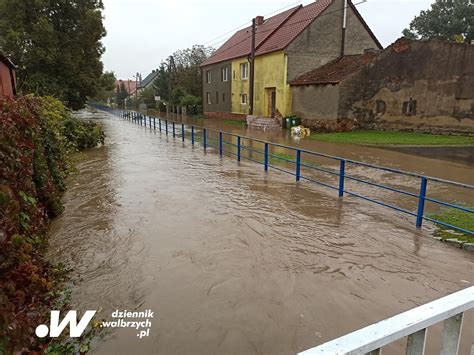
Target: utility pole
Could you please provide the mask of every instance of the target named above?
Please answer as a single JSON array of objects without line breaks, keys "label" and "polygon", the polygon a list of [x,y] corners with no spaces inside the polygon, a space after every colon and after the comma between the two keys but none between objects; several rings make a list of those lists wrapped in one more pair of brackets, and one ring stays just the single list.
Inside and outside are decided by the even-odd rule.
[{"label": "utility pole", "polygon": [[252,20],[252,31],[250,61],[250,73],[249,94],[249,115],[253,115],[254,107],[254,78],[255,70],[254,72],[255,54],[255,44],[256,24],[256,20],[254,17]]}]

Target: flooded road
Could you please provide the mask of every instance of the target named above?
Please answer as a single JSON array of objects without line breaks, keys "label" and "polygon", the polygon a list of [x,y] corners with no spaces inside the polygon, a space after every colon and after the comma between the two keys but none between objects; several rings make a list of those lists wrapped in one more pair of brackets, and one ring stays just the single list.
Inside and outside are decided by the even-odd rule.
[{"label": "flooded road", "polygon": [[[392,211],[348,197],[341,201],[334,197],[334,192],[306,183],[296,183],[287,175],[275,171],[265,174],[261,166],[219,157],[213,153],[203,153],[202,149],[149,130],[106,114],[95,114],[107,132],[106,146],[88,151],[78,167],[80,172],[68,180],[69,188],[64,197],[65,211],[51,226],[51,257],[58,261],[69,261],[79,282],[73,287],[72,309],[102,309],[100,317],[109,320],[113,310],[151,310],[155,312],[149,337],[138,339],[136,331],[129,329],[115,330],[94,346],[94,354],[293,354],[369,324],[474,284],[474,254],[441,243],[429,237],[430,228],[416,231],[411,220]],[[474,337],[474,316],[472,311],[465,314],[461,354],[467,354]],[[428,355],[439,345],[439,328],[433,328],[428,335]],[[383,351],[387,354],[401,353],[403,343],[397,343]]]}]

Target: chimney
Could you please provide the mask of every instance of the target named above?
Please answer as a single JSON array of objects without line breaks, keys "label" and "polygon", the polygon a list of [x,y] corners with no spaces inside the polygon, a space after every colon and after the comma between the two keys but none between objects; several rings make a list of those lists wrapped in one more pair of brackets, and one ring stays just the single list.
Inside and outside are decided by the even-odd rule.
[{"label": "chimney", "polygon": [[254,19],[256,19],[256,25],[258,26],[263,24],[264,22],[264,17],[262,16],[258,16]]}]

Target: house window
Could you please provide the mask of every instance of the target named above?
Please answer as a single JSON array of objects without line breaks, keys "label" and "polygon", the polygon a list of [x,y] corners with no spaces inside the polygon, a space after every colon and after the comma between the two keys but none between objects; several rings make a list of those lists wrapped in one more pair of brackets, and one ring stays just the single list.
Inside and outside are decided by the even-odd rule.
[{"label": "house window", "polygon": [[247,103],[247,94],[241,94],[241,103],[242,105],[246,105]]},{"label": "house window", "polygon": [[237,79],[236,78],[235,70],[233,70],[233,80]]},{"label": "house window", "polygon": [[216,90],[216,104],[218,104],[219,98],[218,92]]},{"label": "house window", "polygon": [[206,81],[207,83],[211,83],[211,71],[207,70],[206,73]]},{"label": "house window", "polygon": [[211,99],[210,92],[208,92],[206,93],[207,99],[207,104],[209,104],[210,106],[211,102]]},{"label": "house window", "polygon": [[240,65],[240,69],[241,79],[244,80],[248,79],[248,63],[241,63]]},{"label": "house window", "polygon": [[228,80],[228,67],[222,67],[221,70],[222,81],[225,82],[229,81]]},{"label": "house window", "polygon": [[225,93],[223,93],[222,96],[222,102],[225,102]]}]

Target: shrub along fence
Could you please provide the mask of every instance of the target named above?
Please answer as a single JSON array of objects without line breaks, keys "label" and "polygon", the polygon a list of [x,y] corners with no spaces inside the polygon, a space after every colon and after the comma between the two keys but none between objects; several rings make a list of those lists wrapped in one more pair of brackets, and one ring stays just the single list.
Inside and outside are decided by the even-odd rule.
[{"label": "shrub along fence", "polygon": [[49,220],[62,212],[63,207],[60,199],[65,188],[65,180],[72,168],[71,154],[80,149],[96,146],[104,141],[104,135],[99,125],[75,119],[61,102],[51,97],[20,97],[16,99],[0,98],[0,105],[0,197],[0,353],[34,352],[43,350],[47,345],[34,336],[34,327],[46,320],[52,304],[59,296],[63,273],[44,258],[44,254],[47,247],[47,228]]}]

